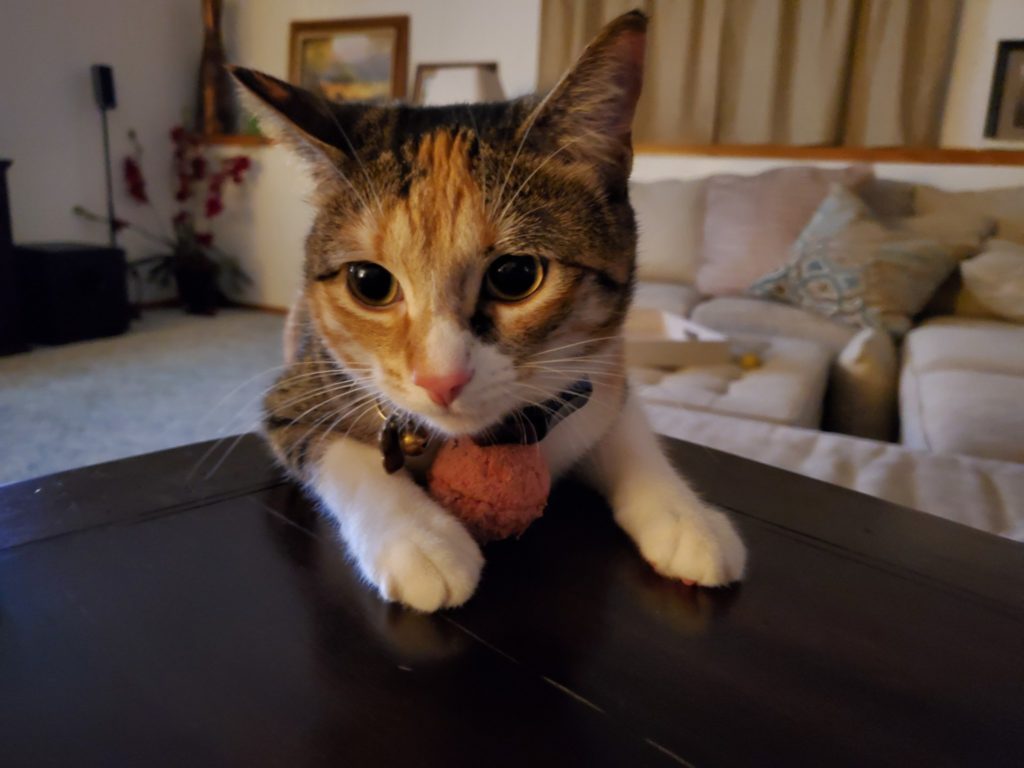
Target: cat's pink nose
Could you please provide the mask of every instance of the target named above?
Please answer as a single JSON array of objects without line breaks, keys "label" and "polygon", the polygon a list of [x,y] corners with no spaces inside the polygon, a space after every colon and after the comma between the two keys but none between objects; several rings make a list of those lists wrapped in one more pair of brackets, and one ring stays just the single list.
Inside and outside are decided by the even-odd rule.
[{"label": "cat's pink nose", "polygon": [[431,400],[436,404],[447,407],[455,400],[474,375],[472,371],[462,369],[450,373],[439,375],[414,371],[412,379],[414,384],[426,390]]}]

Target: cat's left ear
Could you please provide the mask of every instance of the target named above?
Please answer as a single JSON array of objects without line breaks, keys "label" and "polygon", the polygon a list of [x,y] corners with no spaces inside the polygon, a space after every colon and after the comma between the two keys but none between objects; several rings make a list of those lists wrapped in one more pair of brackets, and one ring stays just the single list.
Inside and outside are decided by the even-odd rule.
[{"label": "cat's left ear", "polygon": [[321,181],[330,181],[338,178],[337,170],[355,158],[356,147],[359,140],[356,129],[366,107],[359,104],[341,104],[329,101],[313,93],[257,71],[230,65],[229,70],[238,84],[245,105],[267,125],[273,138],[279,139],[307,161],[315,178]]},{"label": "cat's left ear", "polygon": [[637,102],[641,91],[648,19],[642,11],[636,10],[619,16],[609,23],[588,46],[578,60],[528,118],[522,129],[532,141],[542,142],[547,150],[623,172],[628,175],[632,161],[631,128]]}]

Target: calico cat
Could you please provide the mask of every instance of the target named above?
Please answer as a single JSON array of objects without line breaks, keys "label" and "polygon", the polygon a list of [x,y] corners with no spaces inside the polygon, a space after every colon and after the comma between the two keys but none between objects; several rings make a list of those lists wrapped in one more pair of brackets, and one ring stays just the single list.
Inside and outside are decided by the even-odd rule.
[{"label": "calico cat", "polygon": [[414,424],[438,436],[478,435],[532,404],[556,403],[574,383],[587,382],[591,398],[552,428],[539,445],[554,478],[573,468],[608,497],[616,519],[658,573],[708,586],[724,585],[742,577],[745,549],[726,517],[702,503],[665,457],[625,379],[621,327],[632,296],[637,231],[626,187],[632,164],[631,121],[641,86],[647,18],[635,11],[611,21],[549,95],[497,103],[424,108],[333,103],[263,74],[238,68],[233,71],[252,105],[307,162],[316,182],[314,223],[306,241],[304,287],[288,323],[288,368],[266,397],[264,431],[279,460],[315,493],[337,523],[357,568],[382,597],[425,612],[462,604],[474,593],[484,561],[478,543],[405,470],[386,472],[378,440],[384,421]]}]

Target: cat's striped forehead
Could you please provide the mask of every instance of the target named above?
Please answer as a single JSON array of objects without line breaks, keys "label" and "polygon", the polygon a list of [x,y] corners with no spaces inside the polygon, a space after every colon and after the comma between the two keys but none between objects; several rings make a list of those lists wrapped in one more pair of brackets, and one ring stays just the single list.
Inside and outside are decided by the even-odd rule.
[{"label": "cat's striped forehead", "polygon": [[374,250],[385,262],[404,261],[407,272],[415,272],[418,266],[443,263],[456,264],[482,256],[494,243],[495,231],[487,211],[483,188],[474,173],[472,155],[478,145],[478,139],[467,131],[442,128],[420,137],[406,175],[397,186],[397,193],[376,221]]}]

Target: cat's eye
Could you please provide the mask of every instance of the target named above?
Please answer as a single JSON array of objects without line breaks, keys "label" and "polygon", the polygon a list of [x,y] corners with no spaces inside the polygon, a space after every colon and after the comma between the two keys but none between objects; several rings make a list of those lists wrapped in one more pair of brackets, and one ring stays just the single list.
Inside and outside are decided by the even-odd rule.
[{"label": "cat's eye", "polygon": [[535,292],[543,282],[545,271],[544,262],[538,257],[530,255],[504,255],[492,262],[485,275],[485,290],[491,297],[501,301],[510,302],[518,301],[526,298]]},{"label": "cat's eye", "polygon": [[398,300],[399,296],[399,283],[388,270],[378,264],[371,262],[353,262],[347,266],[347,283],[350,291],[357,300],[370,307],[379,308],[387,306]]}]

